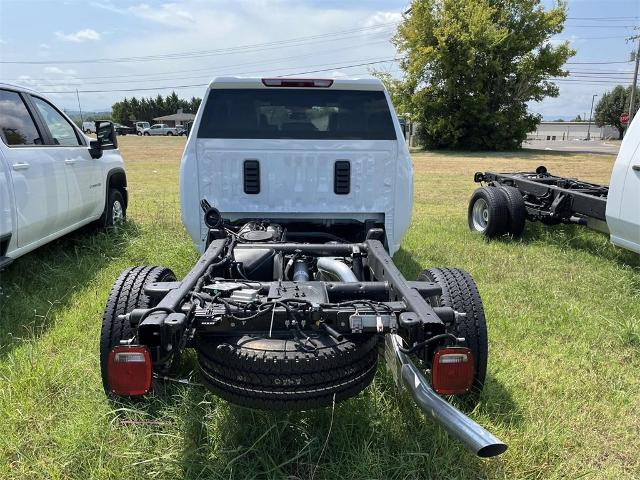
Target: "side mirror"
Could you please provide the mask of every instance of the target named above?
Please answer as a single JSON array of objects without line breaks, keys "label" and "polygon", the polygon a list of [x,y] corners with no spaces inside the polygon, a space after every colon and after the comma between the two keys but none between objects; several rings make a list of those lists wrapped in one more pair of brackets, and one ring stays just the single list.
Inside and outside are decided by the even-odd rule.
[{"label": "side mirror", "polygon": [[95,126],[97,139],[101,150],[116,149],[117,147],[117,140],[116,133],[113,122],[101,120],[95,122]]}]

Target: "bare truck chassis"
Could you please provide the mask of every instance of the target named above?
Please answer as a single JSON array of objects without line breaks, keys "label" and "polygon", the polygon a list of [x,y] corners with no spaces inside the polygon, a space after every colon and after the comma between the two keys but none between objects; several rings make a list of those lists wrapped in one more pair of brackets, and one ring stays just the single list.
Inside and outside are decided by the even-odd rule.
[{"label": "bare truck chassis", "polygon": [[[435,393],[456,393],[456,375],[473,362],[472,349],[462,347],[474,341],[475,330],[460,331],[456,324],[481,318],[484,337],[477,339],[482,348],[474,350],[483,375],[474,377],[473,389],[481,388],[486,367],[486,329],[481,302],[471,276],[457,269],[435,269],[433,281],[406,281],[383,246],[384,230],[371,227],[359,242],[316,241],[332,234],[314,234],[315,243],[295,243],[296,232],[282,233],[279,225],[255,224],[221,226],[220,218],[206,221],[210,228],[207,248],[190,272],[179,282],[168,269],[141,267],[126,270],[115,284],[105,312],[101,345],[101,364],[105,389],[109,395],[131,396],[145,394],[152,383],[140,387],[143,375],[165,376],[177,354],[185,348],[196,348],[203,382],[226,400],[256,408],[303,408],[330,404],[326,399],[348,398],[366,387],[375,374],[378,345],[384,344],[384,356],[397,384],[408,391],[425,414],[437,422],[479,456],[490,457],[506,451],[506,445]],[[274,262],[272,279],[257,279],[246,270],[251,254]],[[301,368],[311,368],[325,360],[327,366],[306,376]],[[331,281],[322,276],[334,269],[339,281]],[[463,298],[461,287],[468,288],[475,300]],[[253,356],[264,344],[277,346]],[[445,278],[459,278],[460,284],[445,283]],[[442,386],[453,380],[453,387]],[[430,382],[424,372],[432,374]],[[322,360],[330,353],[335,357]],[[467,364],[455,363],[462,358]],[[238,363],[245,362],[240,372]]]},{"label": "bare truck chassis", "polygon": [[[553,225],[561,223],[585,225],[599,231],[608,232],[605,214],[609,187],[575,179],[551,175],[544,166],[539,166],[535,172],[516,172],[510,173],[482,172],[476,172],[473,179],[477,183],[486,183],[490,186],[512,187],[518,189],[524,201],[524,207],[526,211],[526,218],[531,221],[539,221],[548,225]],[[513,215],[512,211],[518,205],[509,205],[509,213]],[[517,235],[522,232],[509,232]]]}]

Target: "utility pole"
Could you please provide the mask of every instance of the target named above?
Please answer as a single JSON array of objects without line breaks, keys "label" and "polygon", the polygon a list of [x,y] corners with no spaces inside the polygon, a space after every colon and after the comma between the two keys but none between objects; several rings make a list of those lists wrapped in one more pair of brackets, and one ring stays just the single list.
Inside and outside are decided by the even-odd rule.
[{"label": "utility pole", "polygon": [[[79,111],[80,112],[81,120],[81,125],[84,123],[82,111],[80,103],[79,94],[78,89],[76,89],[77,98]],[[83,129],[84,131],[84,128]]]},{"label": "utility pole", "polygon": [[[640,58],[640,48],[637,48],[635,52],[635,64],[633,80],[631,91],[630,99],[629,112],[629,125],[633,117],[635,102],[636,88]],[[640,35],[631,38],[640,38]]]},{"label": "utility pole", "polygon": [[[635,66],[634,71],[633,82],[631,88],[631,92],[629,106],[629,119],[626,127],[624,131],[625,134],[633,118],[635,103],[636,88],[638,72],[639,65],[640,59],[640,39],[639,41],[635,51]],[[625,39],[632,42],[640,38],[640,35],[635,35]],[[636,26],[636,31],[638,28]]]},{"label": "utility pole", "polygon": [[591,127],[593,109],[594,101],[595,97],[599,95],[595,94],[593,94],[592,98],[590,114],[589,119],[588,127],[587,140],[590,140],[590,125]]}]

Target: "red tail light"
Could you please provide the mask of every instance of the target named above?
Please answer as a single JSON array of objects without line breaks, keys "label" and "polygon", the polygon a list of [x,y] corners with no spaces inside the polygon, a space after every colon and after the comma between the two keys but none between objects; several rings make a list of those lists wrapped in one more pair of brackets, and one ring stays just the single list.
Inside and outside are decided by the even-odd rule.
[{"label": "red tail light", "polygon": [[329,88],[333,83],[333,79],[297,79],[275,78],[263,78],[262,83],[268,87],[287,87],[310,88],[316,87],[317,88]]},{"label": "red tail light", "polygon": [[437,351],[434,356],[432,368],[432,386],[437,393],[448,395],[462,394],[469,391],[473,382],[474,374],[474,363],[472,354],[469,348],[462,347],[449,347]]},{"label": "red tail light", "polygon": [[146,346],[134,345],[130,346],[117,346],[113,348],[109,354],[108,363],[108,379],[110,390],[115,394],[121,396],[137,396],[146,394],[151,389],[152,375],[152,367],[150,353]]}]

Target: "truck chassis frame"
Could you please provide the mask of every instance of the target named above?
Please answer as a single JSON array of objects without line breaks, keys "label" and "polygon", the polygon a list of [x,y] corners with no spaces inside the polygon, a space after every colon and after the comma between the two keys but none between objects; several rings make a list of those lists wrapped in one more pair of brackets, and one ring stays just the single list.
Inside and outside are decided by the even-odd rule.
[{"label": "truck chassis frame", "polygon": [[560,223],[586,225],[599,231],[608,232],[605,213],[608,191],[608,187],[575,179],[551,175],[544,166],[540,166],[533,172],[523,172],[501,173],[488,171],[475,173],[474,178],[475,183],[486,183],[490,186],[497,186],[501,185],[515,187],[521,192],[525,204],[527,219],[531,221],[539,221],[548,225],[554,225]]}]

